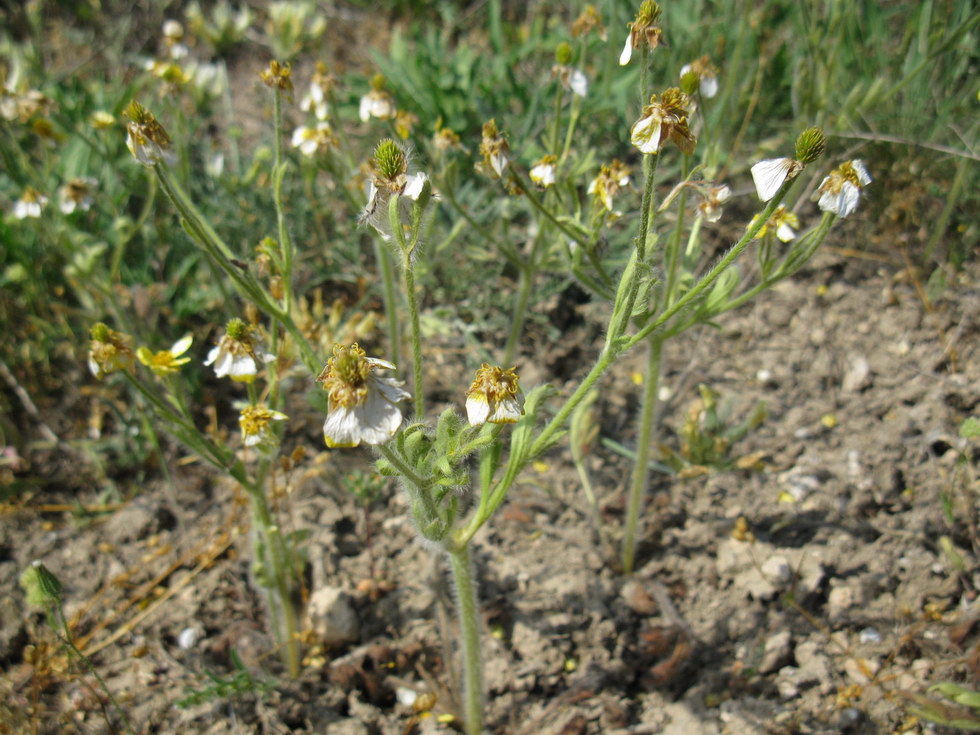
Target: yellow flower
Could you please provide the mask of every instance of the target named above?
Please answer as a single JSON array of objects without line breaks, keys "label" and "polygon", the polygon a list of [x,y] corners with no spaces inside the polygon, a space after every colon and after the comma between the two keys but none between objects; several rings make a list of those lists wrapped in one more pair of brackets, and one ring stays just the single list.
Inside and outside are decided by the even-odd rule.
[{"label": "yellow flower", "polygon": [[514,423],[524,414],[523,405],[523,397],[519,385],[519,379],[514,367],[504,370],[498,367],[483,363],[477,372],[475,378],[466,394],[466,409],[469,422],[472,426],[480,426],[487,422],[497,424]]},{"label": "yellow flower", "polygon": [[134,355],[130,344],[132,340],[129,336],[112,330],[102,322],[93,325],[91,332],[91,339],[88,360],[89,369],[96,378],[101,379],[107,375],[118,370],[126,370],[132,367],[134,360]]},{"label": "yellow flower", "polygon": [[141,363],[147,366],[157,375],[164,376],[178,372],[181,366],[191,361],[191,357],[181,357],[191,346],[193,339],[192,335],[186,335],[175,343],[169,350],[154,352],[145,347],[137,348],[137,357]]},{"label": "yellow flower", "polygon": [[239,422],[242,433],[244,445],[248,447],[268,447],[276,444],[276,438],[270,427],[273,421],[287,420],[288,416],[281,412],[269,409],[263,405],[247,405],[240,410]]},{"label": "yellow flower", "polygon": [[323,427],[325,443],[329,447],[353,447],[362,443],[376,445],[387,443],[401,426],[402,414],[396,404],[412,396],[400,387],[404,384],[396,379],[379,377],[376,371],[396,369],[392,363],[380,359],[367,357],[364,352],[356,343],[349,346],[334,345],[333,355],[317,379],[328,395],[329,411]]}]

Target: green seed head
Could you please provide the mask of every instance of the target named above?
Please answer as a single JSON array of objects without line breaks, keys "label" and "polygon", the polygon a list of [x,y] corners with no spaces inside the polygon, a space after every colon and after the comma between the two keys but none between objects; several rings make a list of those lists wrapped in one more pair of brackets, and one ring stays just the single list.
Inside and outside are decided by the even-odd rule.
[{"label": "green seed head", "polygon": [[571,63],[573,53],[570,45],[566,42],[562,42],[557,46],[555,57],[557,63],[563,65],[567,65]]},{"label": "green seed head", "polygon": [[226,332],[229,337],[236,341],[241,342],[248,338],[250,330],[248,325],[242,320],[238,318],[233,318],[226,324]]},{"label": "green seed head", "polygon": [[825,136],[823,130],[817,127],[810,127],[803,131],[796,140],[796,159],[804,164],[809,164],[815,161],[823,154],[825,146]]},{"label": "green seed head", "polygon": [[107,325],[101,322],[98,322],[91,327],[90,334],[92,340],[99,342],[110,342],[111,331]]},{"label": "green seed head", "polygon": [[395,180],[401,175],[407,172],[408,164],[404,151],[391,138],[385,138],[377,145],[374,156],[375,166],[381,177],[388,180]]}]

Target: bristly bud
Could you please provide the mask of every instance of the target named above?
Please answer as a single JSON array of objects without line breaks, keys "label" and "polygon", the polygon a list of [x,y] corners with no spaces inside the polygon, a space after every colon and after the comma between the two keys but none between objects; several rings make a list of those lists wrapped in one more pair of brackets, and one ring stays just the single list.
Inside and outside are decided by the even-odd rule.
[{"label": "bristly bud", "polygon": [[20,575],[20,584],[26,593],[28,604],[39,607],[48,607],[59,604],[61,599],[62,586],[59,580],[39,561],[35,561]]},{"label": "bristly bud", "polygon": [[688,68],[688,71],[681,76],[680,83],[680,88],[686,95],[693,95],[698,90],[700,82],[700,78],[696,72]]},{"label": "bristly bud", "polygon": [[240,318],[233,318],[226,324],[226,334],[232,339],[241,342],[248,338],[251,330],[247,324]]},{"label": "bristly bud", "polygon": [[370,81],[371,89],[377,91],[381,91],[385,89],[386,83],[385,77],[379,73],[373,76]]},{"label": "bristly bud", "polygon": [[271,88],[277,88],[283,91],[292,92],[293,88],[291,77],[291,68],[289,63],[281,63],[276,60],[271,60],[267,69],[260,72],[260,76],[263,82]]},{"label": "bristly bud", "polygon": [[111,329],[104,323],[98,322],[91,327],[90,333],[91,339],[100,342],[110,342]]},{"label": "bristly bud", "polygon": [[571,46],[566,42],[561,42],[556,49],[555,59],[558,64],[567,65],[571,63],[573,54]]},{"label": "bristly bud", "polygon": [[405,153],[393,139],[386,138],[379,142],[375,150],[374,157],[375,168],[382,178],[393,181],[408,171],[408,161]]},{"label": "bristly bud", "polygon": [[809,164],[815,161],[822,156],[825,148],[825,135],[822,129],[817,127],[810,127],[803,131],[796,140],[796,160],[804,164]]},{"label": "bristly bud", "polygon": [[661,15],[662,11],[658,3],[651,0],[644,0],[641,5],[637,15],[637,20],[643,24],[648,25],[657,21]]}]

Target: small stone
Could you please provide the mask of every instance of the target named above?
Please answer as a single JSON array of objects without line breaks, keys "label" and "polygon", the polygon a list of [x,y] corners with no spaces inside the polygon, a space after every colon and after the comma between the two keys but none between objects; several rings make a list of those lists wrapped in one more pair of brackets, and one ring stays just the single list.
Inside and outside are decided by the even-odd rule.
[{"label": "small stone", "polygon": [[315,633],[327,646],[341,646],[357,641],[359,633],[359,620],[353,608],[349,595],[341,589],[333,587],[324,587],[315,591],[311,596],[309,602],[309,616]]},{"label": "small stone", "polygon": [[842,617],[844,612],[854,604],[854,590],[850,587],[839,586],[832,588],[828,596],[828,616],[831,621],[839,621]]},{"label": "small stone", "polygon": [[621,594],[624,601],[629,608],[641,615],[652,615],[657,609],[657,604],[643,587],[636,580],[629,580],[624,584]]},{"label": "small stone", "polygon": [[866,644],[870,643],[875,644],[882,642],[882,635],[875,629],[871,627],[867,627],[860,631],[859,636],[859,642]]},{"label": "small stone", "polygon": [[873,679],[880,668],[880,664],[873,660],[864,658],[850,658],[845,661],[844,668],[846,674],[853,682],[862,686],[868,685]]},{"label": "small stone", "polygon": [[852,361],[850,366],[842,381],[842,391],[850,393],[858,392],[870,386],[873,380],[870,364],[864,357],[859,356]]},{"label": "small stone", "polygon": [[784,557],[780,555],[776,555],[769,558],[763,563],[761,568],[763,574],[772,585],[778,587],[783,587],[790,582],[793,576],[793,572],[789,561]]},{"label": "small stone", "polygon": [[181,631],[177,638],[178,647],[185,651],[194,648],[200,638],[201,632],[199,628],[193,627],[187,627]]},{"label": "small stone", "polygon": [[759,673],[766,674],[777,671],[790,661],[792,650],[792,638],[789,631],[780,631],[767,638],[764,649],[762,659],[759,665]]}]

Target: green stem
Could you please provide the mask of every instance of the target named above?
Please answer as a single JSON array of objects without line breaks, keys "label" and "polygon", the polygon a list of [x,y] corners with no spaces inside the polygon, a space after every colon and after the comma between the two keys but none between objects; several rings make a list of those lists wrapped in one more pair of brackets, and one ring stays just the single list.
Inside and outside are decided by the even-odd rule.
[{"label": "green stem", "polygon": [[411,261],[411,254],[406,251],[403,258],[406,297],[409,308],[411,333],[412,349],[415,413],[418,419],[424,418],[425,413],[424,408],[425,404],[424,399],[423,370],[419,313],[414,280],[414,267]]},{"label": "green stem", "polygon": [[282,184],[284,175],[282,113],[281,90],[274,87],[274,113],[275,163],[273,174],[273,196],[276,213],[281,260],[283,268],[282,276],[284,289],[283,300],[283,309],[286,314],[290,314],[292,302],[292,268],[294,253],[294,248],[286,224],[282,193]]},{"label": "green stem", "polygon": [[623,571],[627,574],[632,573],[635,558],[636,532],[643,499],[647,485],[649,470],[649,460],[660,371],[663,340],[660,335],[654,334],[648,338],[649,350],[641,410],[638,419],[638,437],[627,511],[622,557]]},{"label": "green stem", "polygon": [[758,217],[754,224],[750,224],[743,236],[695,286],[667,308],[660,316],[643,327],[623,344],[622,349],[627,350],[661,327],[673,317],[702,295],[714,282],[741,254],[751,242],[760,229],[768,220],[786,194],[793,182],[788,179]]},{"label": "green stem", "polygon": [[506,345],[502,363],[505,368],[513,363],[516,350],[522,332],[535,275],[534,269],[533,256],[532,261],[524,265],[520,272],[520,283],[512,318],[510,331]]},{"label": "green stem", "polygon": [[429,480],[424,479],[419,475],[404,461],[398,453],[394,451],[385,444],[377,445],[378,452],[395,467],[401,475],[423,492],[429,488],[433,483]]},{"label": "green stem", "polygon": [[400,355],[401,339],[397,309],[397,301],[392,258],[386,244],[376,239],[375,244],[375,253],[381,274],[383,287],[383,294],[390,347],[391,362],[400,367]]},{"label": "green stem", "polygon": [[482,735],[483,684],[479,626],[476,587],[472,568],[468,545],[464,544],[447,549],[455,587],[462,645],[464,682],[463,701],[464,730],[467,735]]}]

